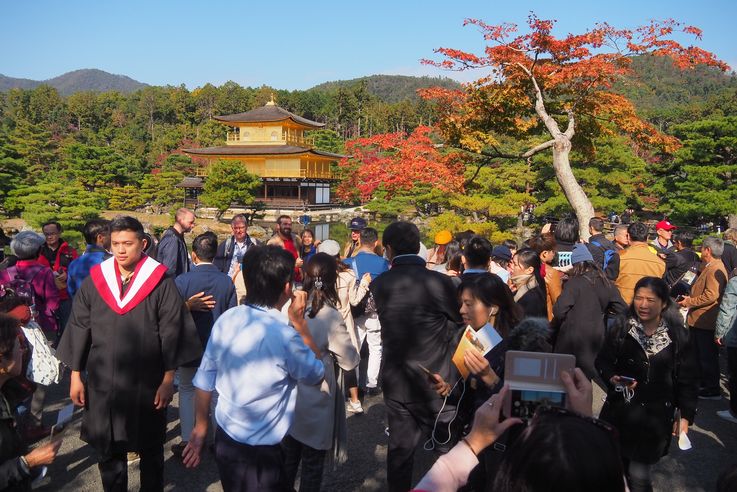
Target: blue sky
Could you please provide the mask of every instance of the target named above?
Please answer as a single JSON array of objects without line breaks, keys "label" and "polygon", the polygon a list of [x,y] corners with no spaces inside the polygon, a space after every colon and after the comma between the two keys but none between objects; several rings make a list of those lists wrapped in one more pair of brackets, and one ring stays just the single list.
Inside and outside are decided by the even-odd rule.
[{"label": "blue sky", "polygon": [[420,65],[419,59],[433,56],[433,49],[441,46],[480,51],[484,47],[481,35],[472,27],[461,26],[465,17],[479,18],[490,24],[505,22],[524,23],[530,10],[540,17],[558,19],[557,34],[578,33],[604,20],[617,27],[635,27],[653,19],[672,18],[704,29],[703,40],[697,45],[714,52],[731,66],[737,69],[737,47],[734,23],[737,16],[737,4],[734,0],[698,1],[592,1],[474,1],[398,0],[297,2],[292,0],[254,2],[127,0],[110,1],[8,0],[0,5],[0,74],[42,80],[79,68],[97,68],[155,85],[184,85],[192,89],[208,82],[219,85],[231,79],[244,86],[268,85],[282,89],[306,89],[324,81],[354,78],[370,74],[445,75],[464,80],[475,78],[472,74],[451,73]]}]

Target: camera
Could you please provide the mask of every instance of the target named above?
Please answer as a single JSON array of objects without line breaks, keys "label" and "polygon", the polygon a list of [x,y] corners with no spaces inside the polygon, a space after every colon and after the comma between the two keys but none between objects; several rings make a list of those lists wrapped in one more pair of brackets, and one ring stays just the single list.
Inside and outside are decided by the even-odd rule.
[{"label": "camera", "polygon": [[509,385],[510,390],[507,398],[504,403],[504,416],[525,419],[533,418],[535,412],[539,406],[551,406],[564,407],[566,403],[566,392],[559,375],[565,371],[572,372],[575,367],[575,356],[568,354],[561,354],[515,351],[508,351],[505,358],[505,383]]}]

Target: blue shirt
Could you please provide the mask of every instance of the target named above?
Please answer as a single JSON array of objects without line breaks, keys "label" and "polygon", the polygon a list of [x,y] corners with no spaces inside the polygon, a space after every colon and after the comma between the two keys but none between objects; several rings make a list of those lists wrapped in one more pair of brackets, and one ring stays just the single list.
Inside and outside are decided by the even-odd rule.
[{"label": "blue shirt", "polygon": [[359,281],[365,273],[369,273],[372,280],[389,269],[389,262],[384,258],[375,254],[361,251],[353,257],[344,259],[344,263],[356,271],[357,269],[357,277]]},{"label": "blue shirt", "polygon": [[[192,311],[191,314],[202,342],[202,347],[206,346],[212,327],[222,313],[237,305],[234,285],[230,277],[221,271],[214,265],[210,263],[198,263],[191,271],[176,277],[175,283],[183,299],[188,299],[199,292],[203,292],[207,295],[212,295],[216,303],[210,311]],[[184,366],[187,367],[198,367],[199,359]]]},{"label": "blue shirt", "polygon": [[196,387],[205,391],[217,390],[219,397],[214,415],[218,424],[233,440],[250,445],[277,445],[286,434],[292,424],[297,393],[297,381],[312,385],[320,383],[324,375],[324,365],[305,344],[297,331],[288,324],[288,318],[277,310],[244,305],[230,309],[220,316],[214,326],[200,365],[193,382]]},{"label": "blue shirt", "polygon": [[74,296],[81,286],[83,281],[89,276],[91,268],[96,265],[101,263],[106,259],[110,257],[110,254],[102,248],[96,245],[88,245],[83,255],[74,260],[69,264],[68,269],[67,289],[70,296]]}]

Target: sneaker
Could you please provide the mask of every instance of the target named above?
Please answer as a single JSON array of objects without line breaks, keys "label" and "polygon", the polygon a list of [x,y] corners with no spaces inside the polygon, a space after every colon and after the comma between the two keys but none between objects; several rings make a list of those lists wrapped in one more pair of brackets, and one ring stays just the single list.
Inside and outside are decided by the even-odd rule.
[{"label": "sneaker", "polygon": [[172,454],[177,458],[181,459],[183,454],[183,452],[187,444],[186,440],[181,442],[172,446],[171,449]]},{"label": "sneaker", "polygon": [[140,461],[140,456],[138,453],[134,452],[128,452],[127,455],[127,463],[129,466],[139,461]]},{"label": "sneaker", "polygon": [[349,400],[347,404],[347,411],[353,413],[360,414],[364,412],[360,401],[353,401]]},{"label": "sneaker", "polygon": [[723,419],[733,423],[737,423],[737,417],[734,416],[730,410],[722,410],[716,412],[717,416]]},{"label": "sneaker", "polygon": [[715,391],[701,390],[698,395],[699,400],[700,399],[707,400],[721,400],[721,395],[719,391]]}]

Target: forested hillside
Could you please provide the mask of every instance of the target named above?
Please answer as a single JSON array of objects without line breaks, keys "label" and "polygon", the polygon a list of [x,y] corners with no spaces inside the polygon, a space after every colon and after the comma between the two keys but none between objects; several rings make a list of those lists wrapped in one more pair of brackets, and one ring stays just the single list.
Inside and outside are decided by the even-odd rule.
[{"label": "forested hillside", "polygon": [[667,129],[667,125],[692,121],[711,114],[720,113],[734,109],[734,100],[737,89],[737,78],[732,74],[726,74],[713,68],[699,67],[694,70],[678,70],[667,57],[639,57],[632,60],[637,76],[620,84],[618,90],[631,99],[639,111],[651,121],[658,123],[661,129]]},{"label": "forested hillside", "polygon": [[330,92],[339,89],[349,89],[357,84],[365,84],[367,92],[382,101],[390,103],[395,103],[405,100],[418,100],[417,90],[423,88],[434,87],[438,86],[451,89],[460,87],[459,83],[449,78],[433,77],[417,77],[397,75],[373,75],[371,76],[348,80],[326,82],[310,89],[310,91]]},{"label": "forested hillside", "polygon": [[109,91],[116,91],[124,93],[129,93],[141,89],[147,85],[123,75],[114,75],[101,70],[93,69],[79,69],[47,80],[41,81],[8,77],[0,74],[0,91],[6,91],[14,88],[31,89],[43,85],[53,86],[61,95],[67,96],[77,92],[90,91],[104,92]]}]

